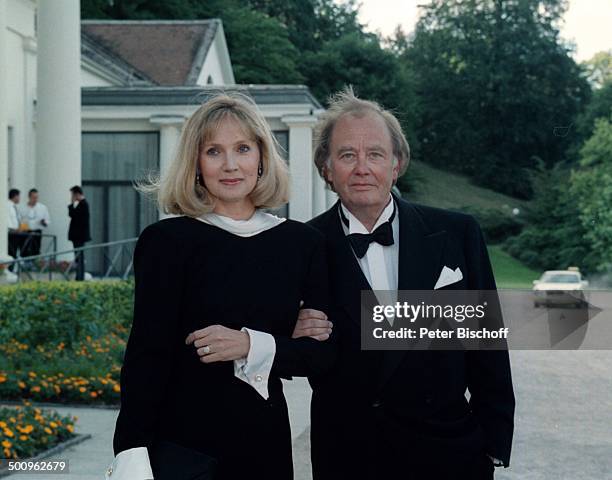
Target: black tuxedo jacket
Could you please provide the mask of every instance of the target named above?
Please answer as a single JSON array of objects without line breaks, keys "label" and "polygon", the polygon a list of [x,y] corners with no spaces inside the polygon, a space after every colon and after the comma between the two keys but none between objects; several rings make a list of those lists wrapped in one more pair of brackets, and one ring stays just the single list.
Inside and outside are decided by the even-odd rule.
[{"label": "black tuxedo jacket", "polygon": [[69,216],[71,218],[68,235],[68,240],[75,242],[86,242],[91,240],[89,222],[90,220],[89,207],[86,199],[82,199],[78,204],[76,208],[71,203],[68,207]]},{"label": "black tuxedo jacket", "polygon": [[[338,346],[338,360],[333,370],[324,377],[312,378],[311,433],[313,474],[315,480],[353,478],[430,478],[434,480],[470,478],[491,478],[493,467],[487,454],[509,463],[513,431],[514,397],[507,351],[360,351],[360,292],[371,288],[361,270],[341,226],[337,205],[309,222],[326,235],[331,297],[330,317],[334,322],[334,336]],[[476,221],[469,215],[416,205],[395,197],[398,207],[400,230],[398,290],[432,290],[444,265],[453,269],[460,267],[464,279],[445,288],[492,290],[496,287],[483,237]],[[466,399],[466,389],[471,397]]]}]

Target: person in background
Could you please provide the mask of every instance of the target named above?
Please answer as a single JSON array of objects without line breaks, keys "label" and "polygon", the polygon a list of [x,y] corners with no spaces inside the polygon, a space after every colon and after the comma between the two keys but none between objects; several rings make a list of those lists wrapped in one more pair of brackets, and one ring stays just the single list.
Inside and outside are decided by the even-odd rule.
[{"label": "person in background", "polygon": [[[68,207],[68,213],[71,219],[68,234],[68,239],[72,242],[75,249],[84,246],[86,242],[91,241],[90,230],[90,216],[88,203],[81,187],[77,185],[70,188],[71,196],[71,203]],[[82,250],[75,253],[75,260],[77,269],[76,274],[76,280],[80,281],[84,280],[84,253]]]},{"label": "person in background", "polygon": [[12,189],[9,191],[8,210],[8,252],[11,257],[16,258],[19,249],[22,236],[19,233],[20,220],[19,215],[18,206],[20,199],[20,191],[17,189]]},{"label": "person in background", "polygon": [[50,217],[49,212],[46,206],[38,201],[39,193],[37,189],[33,188],[28,192],[28,202],[20,213],[23,221],[27,222],[28,230],[31,235],[24,243],[24,250],[21,256],[31,256],[40,254],[42,233],[50,224]]}]

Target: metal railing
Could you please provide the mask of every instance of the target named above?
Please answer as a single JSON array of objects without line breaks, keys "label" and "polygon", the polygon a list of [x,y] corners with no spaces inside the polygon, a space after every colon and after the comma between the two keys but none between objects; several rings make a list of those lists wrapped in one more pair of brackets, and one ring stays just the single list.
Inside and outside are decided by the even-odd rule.
[{"label": "metal railing", "polygon": [[[17,282],[37,280],[71,280],[76,273],[76,264],[79,252],[83,252],[82,256],[85,260],[85,270],[90,272],[94,278],[99,279],[119,278],[125,280],[131,275],[133,264],[133,250],[138,237],[128,239],[86,246],[73,249],[17,258],[10,261],[0,261],[0,268],[4,268],[17,275]],[[57,261],[57,257],[71,255],[71,260]],[[93,269],[88,268],[88,263],[93,265]]]},{"label": "metal railing", "polygon": [[47,243],[44,253],[51,253],[57,251],[57,235],[47,234],[37,231],[17,231],[13,230],[9,232],[9,237],[19,237],[20,239],[18,249],[21,252],[27,252],[29,250],[34,248],[34,243],[38,237],[40,238],[39,251],[42,249],[43,239],[47,238],[52,241]]}]

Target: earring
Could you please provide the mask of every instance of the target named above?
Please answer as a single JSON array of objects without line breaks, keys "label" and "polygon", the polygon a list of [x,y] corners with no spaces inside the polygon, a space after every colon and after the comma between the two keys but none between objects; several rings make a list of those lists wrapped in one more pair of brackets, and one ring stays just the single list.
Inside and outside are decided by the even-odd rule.
[{"label": "earring", "polygon": [[262,178],[261,177],[263,173],[263,165],[261,161],[259,163],[257,174],[258,178]]},{"label": "earring", "polygon": [[201,175],[199,169],[196,174],[195,181],[196,186],[201,186],[202,184],[202,180]]}]

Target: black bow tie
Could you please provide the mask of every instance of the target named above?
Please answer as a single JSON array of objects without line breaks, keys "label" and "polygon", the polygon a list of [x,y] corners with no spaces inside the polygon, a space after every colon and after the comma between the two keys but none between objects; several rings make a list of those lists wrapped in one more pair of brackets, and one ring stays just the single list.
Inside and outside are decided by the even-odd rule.
[{"label": "black bow tie", "polygon": [[[347,235],[347,237],[357,257],[362,258],[367,253],[370,243],[375,242],[387,247],[394,244],[392,224],[395,214],[395,204],[393,211],[389,219],[385,222],[377,227],[373,232],[366,234],[355,233]],[[340,206],[340,214],[343,223],[349,228],[349,223]]]}]

